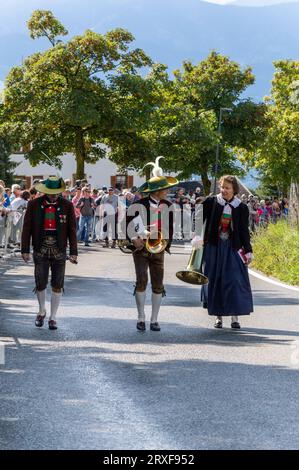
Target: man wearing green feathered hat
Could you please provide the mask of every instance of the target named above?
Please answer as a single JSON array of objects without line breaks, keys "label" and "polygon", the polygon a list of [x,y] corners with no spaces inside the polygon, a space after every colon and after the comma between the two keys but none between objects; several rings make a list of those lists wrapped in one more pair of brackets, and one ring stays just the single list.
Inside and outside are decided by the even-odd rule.
[{"label": "man wearing green feathered hat", "polygon": [[21,251],[24,262],[28,262],[30,258],[30,247],[31,241],[33,246],[33,258],[35,266],[35,276],[36,292],[39,304],[39,311],[35,320],[35,325],[42,328],[46,315],[46,289],[48,282],[49,271],[51,267],[51,284],[52,288],[51,301],[51,310],[48,325],[50,330],[57,330],[56,316],[60,301],[64,283],[67,244],[69,243],[69,258],[71,262],[77,263],[77,253],[76,220],[73,205],[70,201],[62,198],[61,195],[65,190],[65,183],[61,177],[51,176],[46,179],[35,184],[35,188],[43,195],[29,202],[27,208],[25,215],[22,233],[21,246]]},{"label": "man wearing green feathered hat", "polygon": [[169,251],[172,240],[173,232],[173,217],[172,204],[166,199],[169,188],[175,186],[180,182],[175,178],[163,175],[163,171],[159,164],[159,160],[164,157],[157,157],[156,161],[146,164],[153,166],[153,176],[137,190],[144,194],[144,197],[129,207],[127,217],[127,235],[134,247],[133,256],[136,275],[135,298],[138,312],[137,329],[144,332],[146,328],[145,319],[145,311],[146,289],[148,281],[148,269],[150,274],[152,289],[152,308],[150,322],[150,331],[160,331],[160,326],[158,322],[158,316],[162,298],[165,293],[163,281],[164,273],[164,250]]}]

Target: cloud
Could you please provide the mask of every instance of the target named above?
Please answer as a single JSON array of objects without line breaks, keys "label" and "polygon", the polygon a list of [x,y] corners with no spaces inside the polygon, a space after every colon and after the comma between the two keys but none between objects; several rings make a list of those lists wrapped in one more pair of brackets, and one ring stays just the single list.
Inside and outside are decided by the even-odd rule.
[{"label": "cloud", "polygon": [[211,3],[213,3],[221,5],[225,5],[231,3],[233,3],[234,0],[201,0],[203,1]]}]

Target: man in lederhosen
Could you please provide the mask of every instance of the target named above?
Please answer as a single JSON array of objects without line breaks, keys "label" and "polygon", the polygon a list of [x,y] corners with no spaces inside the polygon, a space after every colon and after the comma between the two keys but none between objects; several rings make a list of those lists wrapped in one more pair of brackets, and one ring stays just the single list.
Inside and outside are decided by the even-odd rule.
[{"label": "man in lederhosen", "polygon": [[[153,331],[160,331],[160,326],[158,322],[158,316],[162,298],[165,293],[163,281],[164,273],[164,250],[169,251],[172,239],[173,231],[173,219],[172,204],[166,199],[169,188],[178,184],[177,178],[163,176],[162,169],[158,166],[159,156],[153,168],[153,177],[146,182],[139,190],[142,194],[148,195],[129,207],[127,218],[127,234],[134,247],[133,256],[136,275],[136,285],[134,293],[138,312],[137,329],[143,332],[146,328],[145,319],[145,311],[146,289],[148,281],[148,269],[150,274],[152,289],[152,309],[150,323],[150,329]],[[150,235],[152,250],[146,246],[146,241]],[[162,241],[159,242],[159,233],[163,233]],[[162,250],[159,251],[159,243]]]},{"label": "man in lederhosen", "polygon": [[21,245],[21,251],[24,262],[28,262],[30,258],[30,242],[32,238],[33,252],[33,258],[35,266],[35,278],[36,290],[39,306],[39,311],[35,320],[35,325],[42,328],[46,315],[46,310],[45,306],[46,298],[46,289],[48,282],[49,270],[51,267],[51,284],[52,288],[51,301],[51,309],[48,324],[50,330],[57,330],[56,315],[60,301],[64,284],[67,243],[69,243],[70,262],[77,263],[77,253],[76,222],[73,204],[60,196],[65,190],[65,184],[62,178],[54,177],[49,178],[36,184],[36,189],[44,195],[37,198],[28,203],[23,225]]}]

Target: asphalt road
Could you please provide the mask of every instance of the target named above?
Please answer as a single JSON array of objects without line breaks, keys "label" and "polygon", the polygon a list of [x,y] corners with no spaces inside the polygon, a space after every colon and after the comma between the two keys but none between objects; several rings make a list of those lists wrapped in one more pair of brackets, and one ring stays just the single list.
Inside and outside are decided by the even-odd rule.
[{"label": "asphalt road", "polygon": [[[20,259],[0,263],[1,286],[0,321],[0,340],[5,346],[5,364],[0,366],[0,449],[299,449],[299,293],[252,278],[255,312],[249,317],[243,317],[241,331],[231,330],[228,318],[222,331],[213,329],[213,321],[199,305],[199,289],[180,282],[175,276],[176,271],[186,266],[189,253],[183,246],[174,247],[172,256],[166,256],[166,295],[160,314],[161,332],[137,332],[133,292],[134,270],[131,256],[122,254],[119,250],[109,250],[94,246],[85,251],[83,246],[78,266],[68,264],[65,295],[60,309],[58,330],[37,329],[34,325],[37,304],[33,291],[33,265],[23,265]],[[148,318],[150,296],[148,291]]]}]

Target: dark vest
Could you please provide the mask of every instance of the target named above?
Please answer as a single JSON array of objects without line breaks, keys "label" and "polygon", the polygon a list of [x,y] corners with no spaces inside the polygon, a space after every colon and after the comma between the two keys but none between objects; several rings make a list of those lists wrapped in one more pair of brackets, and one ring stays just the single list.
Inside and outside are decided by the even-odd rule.
[{"label": "dark vest", "polygon": [[[249,211],[247,205],[241,202],[237,208],[232,207],[232,231],[231,238],[233,247],[236,251],[243,247],[246,252],[252,252],[252,247],[250,242],[249,223]],[[219,229],[221,218],[223,211],[223,206],[217,202],[216,197],[208,197],[203,203],[203,221],[207,220],[205,232],[205,242],[215,245],[219,243]]]},{"label": "dark vest", "polygon": [[[35,199],[29,202],[26,210],[22,232],[21,249],[22,253],[30,253],[30,242],[32,238],[32,244],[35,251],[39,251],[41,246],[44,234],[45,201],[45,197],[43,196]],[[67,242],[69,242],[71,255],[77,255],[76,221],[73,204],[59,196],[56,213],[57,240],[60,251],[64,252],[67,247]]]},{"label": "dark vest", "polygon": [[[136,202],[130,206],[129,211],[130,215],[127,215],[127,227],[132,220],[139,215],[141,216],[144,224],[147,228],[151,223],[151,217],[150,213],[151,209],[149,197],[145,197]],[[173,235],[173,212],[171,209],[169,212],[169,220],[168,224],[169,232],[169,239],[168,237],[169,242],[168,246],[170,246],[172,241]],[[159,206],[163,211],[163,205],[166,205],[169,209],[173,204],[167,200],[161,200]],[[145,209],[142,213],[138,209],[138,204],[141,204]],[[144,216],[143,215],[146,214],[146,221]],[[163,226],[163,219],[162,221],[162,228]]]}]

